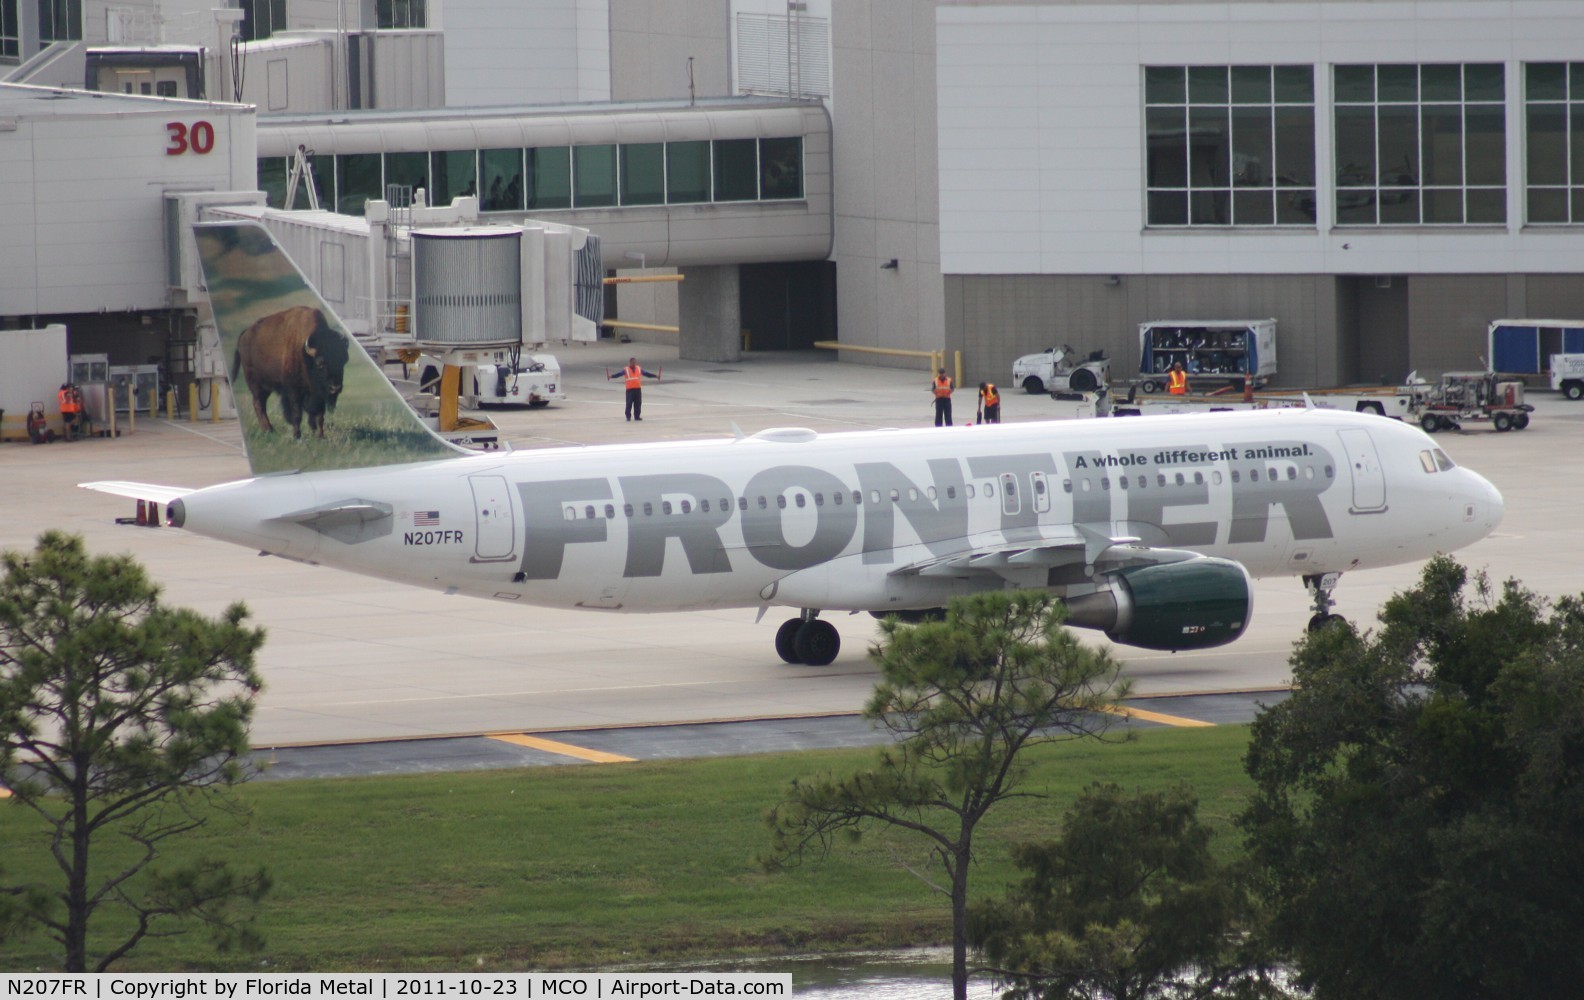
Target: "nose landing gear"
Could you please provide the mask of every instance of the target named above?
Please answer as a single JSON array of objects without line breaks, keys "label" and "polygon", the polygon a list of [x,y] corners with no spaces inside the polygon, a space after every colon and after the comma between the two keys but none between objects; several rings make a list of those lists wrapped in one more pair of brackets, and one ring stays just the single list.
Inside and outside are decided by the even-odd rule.
[{"label": "nose landing gear", "polygon": [[803,609],[800,617],[786,620],[778,629],[775,639],[775,647],[779,656],[788,663],[824,666],[834,661],[840,650],[840,637],[835,627],[828,622],[818,619],[819,609]]},{"label": "nose landing gear", "polygon": [[1302,579],[1312,598],[1314,613],[1307,626],[1308,632],[1317,632],[1333,622],[1341,623],[1346,621],[1345,617],[1331,612],[1335,604],[1332,594],[1339,580],[1340,573],[1306,574]]}]

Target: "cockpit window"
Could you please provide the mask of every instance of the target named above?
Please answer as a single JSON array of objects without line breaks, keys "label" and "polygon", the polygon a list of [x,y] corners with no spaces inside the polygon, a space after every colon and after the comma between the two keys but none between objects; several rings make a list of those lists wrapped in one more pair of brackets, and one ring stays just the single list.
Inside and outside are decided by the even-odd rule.
[{"label": "cockpit window", "polygon": [[1455,464],[1443,450],[1438,448],[1422,450],[1419,454],[1421,465],[1427,473],[1435,473],[1439,471],[1445,471],[1455,468]]},{"label": "cockpit window", "polygon": [[1438,447],[1433,450],[1439,469],[1443,471],[1449,470],[1455,467],[1455,463]]}]

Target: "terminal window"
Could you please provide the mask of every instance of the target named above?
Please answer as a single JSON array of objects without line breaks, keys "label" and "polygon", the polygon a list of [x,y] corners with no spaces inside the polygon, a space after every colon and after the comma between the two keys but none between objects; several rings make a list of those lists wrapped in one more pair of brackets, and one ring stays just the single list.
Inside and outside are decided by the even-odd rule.
[{"label": "terminal window", "polygon": [[1144,68],[1147,225],[1154,227],[1217,226],[1314,226],[1316,219],[1313,67],[1305,65],[1251,66],[1160,66]]},{"label": "terminal window", "polygon": [[18,0],[0,0],[0,58],[18,59],[20,50],[20,23],[18,7]]},{"label": "terminal window", "polygon": [[82,0],[38,0],[39,28],[40,45],[61,41],[78,41],[83,39],[82,21],[83,17]]},{"label": "terminal window", "polygon": [[1334,66],[1335,204],[1336,224],[1346,226],[1500,224],[1506,221],[1504,69],[1501,64],[1382,64]]},{"label": "terminal window", "polygon": [[1525,65],[1526,187],[1527,221],[1536,224],[1584,224],[1584,63],[1534,63]]}]

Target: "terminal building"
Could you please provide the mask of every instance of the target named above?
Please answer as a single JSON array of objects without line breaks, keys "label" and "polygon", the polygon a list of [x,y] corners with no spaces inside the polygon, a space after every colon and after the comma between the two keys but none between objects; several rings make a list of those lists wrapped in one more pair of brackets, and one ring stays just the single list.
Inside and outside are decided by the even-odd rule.
[{"label": "terminal building", "polygon": [[962,351],[967,380],[1004,379],[1014,356],[1057,345],[1109,352],[1118,378],[1138,370],[1140,325],[1162,319],[1275,318],[1281,385],[1338,384],[1482,367],[1488,324],[1509,316],[1584,316],[1584,136],[1584,8],[1542,0],[998,3],[831,0],[561,0],[505,5],[477,0],[249,0],[220,11],[192,0],[0,0],[0,81],[0,124],[0,328],[64,321],[78,347],[141,361],[190,323],[191,308],[165,281],[166,191],[236,192],[280,204],[299,146],[325,205],[349,216],[389,189],[424,189],[430,203],[476,196],[482,220],[548,219],[597,234],[605,271],[680,269],[678,286],[625,286],[606,313],[679,328],[683,355],[726,360],[743,350],[800,349],[835,340],[849,360],[919,364],[884,352]]}]

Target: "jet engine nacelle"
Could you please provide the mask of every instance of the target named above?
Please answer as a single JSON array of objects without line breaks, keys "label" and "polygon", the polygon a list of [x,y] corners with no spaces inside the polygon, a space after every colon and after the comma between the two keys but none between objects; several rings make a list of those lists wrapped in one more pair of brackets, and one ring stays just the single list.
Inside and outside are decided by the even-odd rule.
[{"label": "jet engine nacelle", "polygon": [[1235,641],[1245,630],[1252,614],[1252,582],[1245,568],[1237,562],[1211,557],[1201,557],[1178,562],[1131,567],[1108,574],[1110,586],[1102,591],[1067,599],[1069,625],[1103,630],[1113,642],[1149,649],[1173,651],[1214,647]]}]

